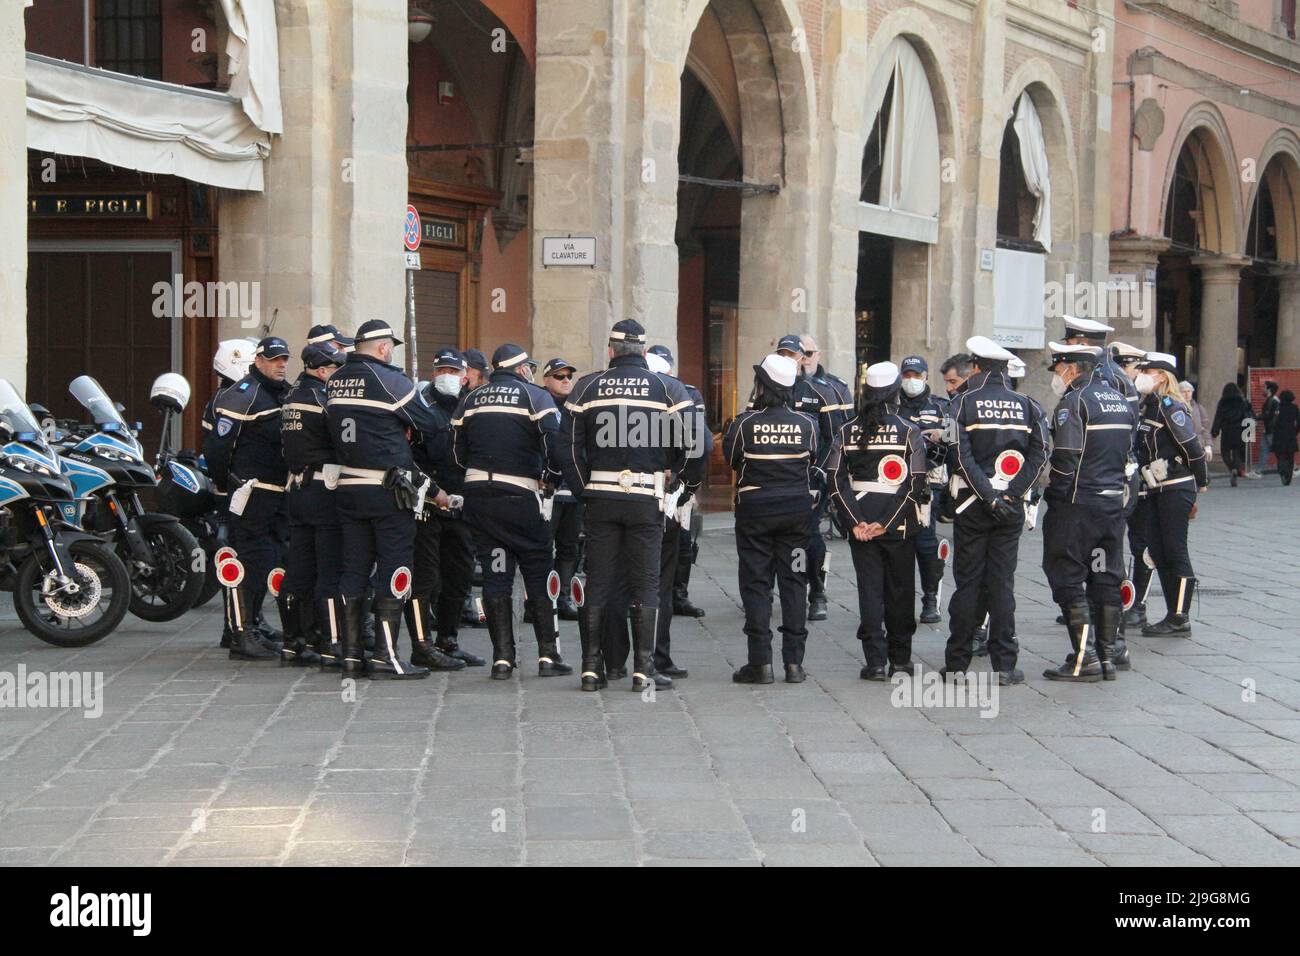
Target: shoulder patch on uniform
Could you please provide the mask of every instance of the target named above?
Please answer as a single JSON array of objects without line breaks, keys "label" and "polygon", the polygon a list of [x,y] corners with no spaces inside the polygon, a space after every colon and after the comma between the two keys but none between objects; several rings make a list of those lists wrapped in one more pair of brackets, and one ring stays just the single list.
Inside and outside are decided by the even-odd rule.
[{"label": "shoulder patch on uniform", "polygon": [[1069,420],[1070,414],[1070,410],[1067,408],[1061,408],[1057,414],[1057,420],[1058,424],[1063,425]]},{"label": "shoulder patch on uniform", "polygon": [[229,434],[233,427],[233,420],[223,417],[218,420],[216,427],[216,431],[219,436],[224,437]]},{"label": "shoulder patch on uniform", "polygon": [[241,391],[245,391],[249,388],[250,382],[243,382],[238,385],[238,389]]},{"label": "shoulder patch on uniform", "polygon": [[1181,427],[1186,424],[1187,419],[1185,414],[1180,410],[1174,412],[1172,416],[1172,422],[1176,425]]},{"label": "shoulder patch on uniform", "polygon": [[1170,406],[1174,403],[1171,398],[1165,395],[1162,399],[1162,404],[1166,406]]}]

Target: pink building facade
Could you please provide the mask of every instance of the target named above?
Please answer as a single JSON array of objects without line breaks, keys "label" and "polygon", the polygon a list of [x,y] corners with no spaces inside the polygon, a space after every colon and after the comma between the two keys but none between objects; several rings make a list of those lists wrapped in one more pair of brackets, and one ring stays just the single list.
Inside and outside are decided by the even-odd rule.
[{"label": "pink building facade", "polygon": [[1117,133],[1111,156],[1111,209],[1110,268],[1112,277],[1136,282],[1155,302],[1131,321],[1117,320],[1115,338],[1177,354],[1182,375],[1198,383],[1198,398],[1211,409],[1226,381],[1244,382],[1248,367],[1300,365],[1300,43],[1296,43],[1294,0],[1151,0],[1141,3],[1115,3],[1115,77],[1111,124]]}]

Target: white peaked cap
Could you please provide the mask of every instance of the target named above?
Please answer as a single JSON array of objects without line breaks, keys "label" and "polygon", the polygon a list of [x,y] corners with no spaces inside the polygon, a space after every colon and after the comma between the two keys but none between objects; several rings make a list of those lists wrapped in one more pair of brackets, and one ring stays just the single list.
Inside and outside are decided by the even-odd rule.
[{"label": "white peaked cap", "polygon": [[1113,354],[1120,359],[1140,359],[1146,356],[1146,351],[1130,344],[1118,341],[1111,343],[1110,347]]},{"label": "white peaked cap", "polygon": [[1147,367],[1162,368],[1175,373],[1177,369],[1177,359],[1173,354],[1152,351],[1145,354],[1145,359],[1141,362],[1139,367]]},{"label": "white peaked cap", "polygon": [[1085,334],[1106,334],[1114,331],[1113,327],[1104,324],[1093,320],[1066,315],[1063,318],[1067,332],[1077,332]]},{"label": "white peaked cap", "polygon": [[1058,355],[1065,356],[1076,355],[1100,359],[1102,355],[1102,349],[1096,346],[1078,345],[1053,342],[1048,342],[1048,349],[1054,357]]},{"label": "white peaked cap", "polygon": [[1021,359],[1017,357],[1008,362],[1008,375],[1012,378],[1021,378],[1025,376],[1026,372],[1026,363]]},{"label": "white peaked cap", "polygon": [[865,384],[871,388],[886,388],[899,379],[899,367],[888,360],[871,365],[866,369],[865,378]]},{"label": "white peaked cap", "polygon": [[978,358],[1009,362],[1017,357],[1013,353],[1000,346],[990,338],[983,336],[973,336],[966,341],[966,349]]},{"label": "white peaked cap", "polygon": [[798,367],[795,361],[789,357],[774,353],[769,355],[761,362],[761,367],[776,384],[788,388],[793,386],[797,378]]},{"label": "white peaked cap", "polygon": [[660,374],[669,374],[671,367],[663,357],[653,353],[647,353],[645,357],[650,371]]}]

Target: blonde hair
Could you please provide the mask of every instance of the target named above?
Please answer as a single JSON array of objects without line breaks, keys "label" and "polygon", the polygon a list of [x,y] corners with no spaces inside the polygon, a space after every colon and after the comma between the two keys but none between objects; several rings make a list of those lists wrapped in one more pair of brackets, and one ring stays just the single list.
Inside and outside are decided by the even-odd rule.
[{"label": "blonde hair", "polygon": [[1148,369],[1147,372],[1156,378],[1156,386],[1151,393],[1164,397],[1168,397],[1181,404],[1185,404],[1180,389],[1179,381],[1176,375],[1163,369]]}]

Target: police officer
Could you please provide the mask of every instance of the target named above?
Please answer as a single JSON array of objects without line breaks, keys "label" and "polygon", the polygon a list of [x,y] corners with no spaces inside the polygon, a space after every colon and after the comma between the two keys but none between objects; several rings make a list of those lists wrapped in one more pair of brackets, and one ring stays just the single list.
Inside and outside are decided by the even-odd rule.
[{"label": "police officer", "polygon": [[[582,527],[583,506],[580,497],[561,480],[552,498],[551,527],[555,553],[555,568],[560,578],[560,592],[556,607],[561,620],[578,620],[578,610],[570,594],[571,581],[578,567]],[[561,429],[564,424],[564,405],[574,385],[577,367],[557,356],[546,363],[542,371],[542,383],[561,413]]]},{"label": "police officer", "polygon": [[1102,356],[1097,368],[1097,375],[1113,388],[1121,393],[1136,413],[1140,398],[1132,381],[1117,362],[1105,344],[1107,336],[1114,331],[1112,327],[1098,321],[1066,315],[1063,319],[1065,330],[1065,344],[1093,346],[1102,349]]},{"label": "police officer", "polygon": [[268,590],[270,573],[279,565],[283,553],[284,493],[288,469],[283,455],[280,430],[281,406],[290,387],[285,380],[289,349],[284,340],[274,336],[262,339],[253,350],[253,369],[234,385],[219,392],[213,402],[214,424],[205,439],[204,454],[208,471],[217,488],[228,495],[227,510],[231,544],[243,569],[243,578],[228,594],[228,619],[232,636],[230,650],[231,659],[266,660],[277,658],[279,649],[252,626]]},{"label": "police officer", "polygon": [[467,379],[466,393],[484,384],[491,372],[491,368],[484,353],[476,348],[465,349],[464,355],[467,363],[466,375]]},{"label": "police officer", "polygon": [[973,372],[973,359],[968,353],[956,353],[944,361],[940,368],[940,374],[943,379],[949,401],[955,398],[962,385],[969,379]]},{"label": "police officer", "polygon": [[1150,351],[1138,365],[1139,374],[1134,385],[1144,397],[1141,407],[1138,458],[1140,470],[1148,491],[1146,540],[1162,586],[1167,609],[1165,619],[1141,628],[1144,636],[1184,636],[1191,633],[1189,609],[1197,585],[1188,550],[1188,522],[1195,516],[1197,493],[1206,491],[1209,484],[1207,460],[1192,417],[1179,392],[1175,356]]},{"label": "police officer", "polygon": [[655,673],[653,657],[659,613],[659,571],[665,512],[675,506],[672,496],[680,494],[690,439],[684,415],[695,403],[676,379],[651,373],[646,362],[646,333],[640,323],[627,318],[613,325],[609,341],[610,368],[582,377],[567,402],[568,426],[561,436],[560,461],[569,487],[582,490],[585,507],[587,589],[579,623],[582,646],[582,690],[595,691],[606,685],[600,641],[605,610],[617,596],[621,580],[626,587],[632,630],[634,691],[651,686]]},{"label": "police officer", "polygon": [[793,358],[775,353],[756,366],[752,405],[731,422],[724,436],[723,453],[736,474],[735,523],[739,589],[744,607],[748,662],[733,673],[733,682],[752,684],[773,684],[771,619],[773,578],[778,582],[782,609],[782,656],[787,683],[804,682],[803,660],[806,640],[807,515],[813,504],[812,472],[818,449],[818,424],[790,407],[799,367]]},{"label": "police officer", "polygon": [[538,674],[543,677],[572,673],[572,667],[563,662],[558,649],[555,622],[545,585],[553,565],[550,531],[542,512],[544,497],[550,494],[560,473],[555,460],[559,413],[548,391],[525,380],[531,366],[528,354],[518,345],[504,344],[493,353],[493,372],[486,383],[467,394],[452,421],[456,463],[465,470],[465,518],[471,529],[484,579],[484,604],[493,651],[492,679],[508,680],[516,666],[512,595],[516,564],[521,570],[538,648]]},{"label": "police officer", "polygon": [[326,379],[347,360],[346,354],[335,349],[331,338],[306,346],[301,353],[304,369],[281,407],[280,431],[285,461],[289,472],[286,499],[291,533],[287,563],[278,603],[285,636],[281,654],[281,665],[306,666],[319,663],[323,669],[340,667],[339,625],[341,608],[335,603],[342,566],[342,535],[334,492],[325,485],[325,467],[336,467],[334,449],[326,418]]},{"label": "police officer", "polygon": [[1054,600],[1063,611],[1073,652],[1062,666],[1043,672],[1047,679],[1072,682],[1090,682],[1117,677],[1113,656],[1123,614],[1120,587],[1123,568],[1123,516],[1127,467],[1134,416],[1123,394],[1102,377],[1100,366],[1105,350],[1097,346],[1050,343],[1053,392],[1061,398],[1051,417],[1053,444],[1045,501],[1049,507],[1043,523],[1043,566]]},{"label": "police officer", "polygon": [[346,353],[351,351],[355,344],[355,339],[343,335],[332,323],[322,325],[314,325],[309,329],[307,341],[307,345],[320,344],[328,345],[335,351]]},{"label": "police officer", "polygon": [[[920,431],[926,454],[931,497],[938,498],[946,479],[944,465],[948,446],[942,439],[950,402],[933,394],[928,383],[928,362],[918,354],[903,359],[899,367],[901,371],[901,394],[899,398],[899,413]],[[917,532],[914,542],[916,557],[922,583],[922,609],[919,621],[928,624],[939,622],[938,595],[944,572],[944,563],[939,557],[933,510],[926,509],[930,520]]]},{"label": "police officer", "polygon": [[864,680],[885,681],[896,672],[913,673],[911,659],[912,639],[916,628],[914,571],[917,534],[929,525],[930,491],[928,483],[925,441],[917,427],[896,407],[902,381],[898,365],[881,361],[864,369],[857,415],[841,428],[830,461],[832,495],[851,529],[850,548],[857,579],[860,613],[858,637],[864,648],[865,665],[859,673]]},{"label": "police officer", "polygon": [[808,538],[806,543],[808,562],[809,605],[807,621],[821,621],[827,618],[827,600],[825,592],[826,547],[819,527],[828,495],[825,466],[832,447],[840,404],[838,396],[829,386],[818,387],[810,375],[801,337],[797,335],[785,335],[777,342],[776,353],[797,362],[798,376],[791,393],[791,408],[809,416],[818,428],[818,459],[814,463],[814,505],[807,514]]},{"label": "police officer", "polygon": [[948,492],[954,517],[954,575],[956,587],[949,605],[950,634],[945,654],[945,673],[965,672],[970,663],[981,589],[985,592],[990,616],[989,645],[991,664],[1002,684],[1023,683],[1023,673],[1015,666],[1019,650],[1014,635],[1014,576],[1025,517],[1025,498],[1045,465],[1047,454],[1046,422],[1034,403],[1008,386],[1007,363],[1016,356],[984,336],[975,336],[965,343],[973,356],[974,372],[951,405],[950,416],[952,432],[947,459],[951,474]]},{"label": "police officer", "polygon": [[[456,639],[462,602],[472,583],[473,560],[472,539],[458,508],[440,507],[426,496],[423,508],[417,513],[412,592],[405,608],[405,621],[413,639],[412,663],[435,670],[457,671],[469,666],[484,666],[483,659],[460,649]],[[434,433],[421,432],[411,437],[416,466],[449,496],[461,493],[464,475],[455,463],[452,451],[452,421],[459,403],[467,365],[458,350],[443,347],[433,358],[433,381],[421,385],[421,392],[439,426]]]},{"label": "police officer", "polygon": [[[702,518],[697,507],[692,506],[687,509],[690,513],[691,521],[681,527],[678,539],[679,549],[672,591],[673,615],[700,618],[706,616],[706,611],[692,602],[689,596],[689,583],[692,567],[698,555],[698,536],[702,527]],[[702,393],[695,386],[682,382],[685,389],[695,403],[695,410],[699,420],[706,423],[704,427],[707,444],[705,452],[704,470],[707,474],[707,456],[711,454],[713,446],[712,433],[708,430],[706,408]],[[677,377],[675,360],[671,351],[666,345],[658,344],[647,349],[647,356],[657,355],[668,364],[668,374]]]},{"label": "police officer", "polygon": [[[1148,506],[1150,501],[1147,486],[1139,480],[1130,484],[1130,494],[1136,487],[1136,497],[1130,501],[1132,508],[1127,517],[1127,537],[1131,559],[1130,579],[1134,589],[1134,605],[1124,614],[1120,642],[1124,642],[1124,630],[1129,627],[1139,627],[1146,624],[1146,602],[1153,577],[1153,567],[1146,543],[1146,529],[1149,522]],[[1138,365],[1146,356],[1146,351],[1122,342],[1114,342],[1109,347],[1111,358],[1129,381],[1134,383],[1139,373]],[[1140,405],[1133,410],[1140,426]],[[1140,442],[1135,439],[1134,450],[1136,456]]]},{"label": "police officer", "polygon": [[[336,485],[345,557],[337,595],[342,609],[341,648],[343,657],[341,671],[343,678],[363,674],[374,679],[407,679],[428,677],[429,669],[403,661],[398,650],[403,607],[411,588],[416,528],[415,511],[422,503],[408,429],[432,434],[439,426],[418,387],[391,363],[394,347],[403,344],[386,322],[377,319],[365,321],[357,330],[355,350],[327,382],[327,418],[340,472]],[[361,601],[373,574],[376,582],[374,604],[376,635],[374,654],[367,663],[362,652]],[[441,508],[449,505],[447,494],[431,482],[423,491]]]}]

